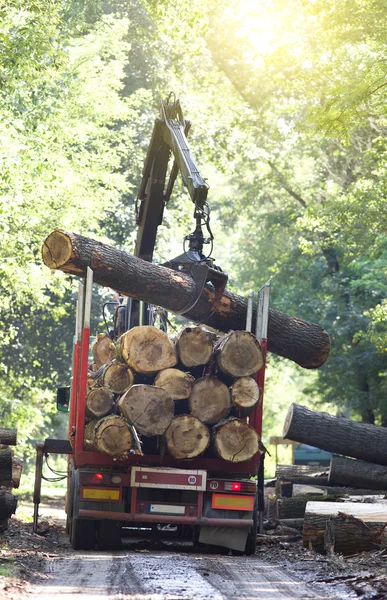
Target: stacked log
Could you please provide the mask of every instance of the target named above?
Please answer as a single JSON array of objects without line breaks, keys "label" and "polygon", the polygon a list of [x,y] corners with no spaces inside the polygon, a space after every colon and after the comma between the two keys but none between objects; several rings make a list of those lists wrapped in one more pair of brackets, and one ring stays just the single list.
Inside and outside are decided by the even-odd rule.
[{"label": "stacked log", "polygon": [[17,504],[17,499],[12,495],[11,490],[19,487],[23,466],[23,462],[19,459],[15,458],[13,449],[9,447],[17,444],[17,433],[16,429],[8,429],[0,428],[0,531],[4,531],[8,526],[8,519],[15,513]]},{"label": "stacked log", "polygon": [[[245,331],[235,331],[219,338],[202,327],[185,327],[173,342],[165,333],[153,326],[138,326],[124,333],[112,349],[112,343],[100,334],[97,338],[98,352],[94,346],[93,355],[98,358],[89,375],[86,408],[85,447],[120,459],[134,452],[143,453],[144,448],[163,452],[165,447],[169,454],[179,460],[190,459],[205,453],[235,463],[249,460],[259,452],[260,440],[256,431],[240,418],[250,414],[260,403],[261,395],[254,377],[263,364],[263,355],[255,336]],[[100,365],[103,355],[107,362]],[[164,441],[156,441],[161,435]],[[155,443],[145,441],[154,439]]]},{"label": "stacked log", "polygon": [[[387,429],[379,426],[356,422],[346,418],[338,417],[293,404],[288,411],[284,427],[284,437],[299,442],[340,454],[333,454],[328,472],[314,468],[314,473],[307,467],[303,467],[303,473],[300,467],[279,468],[277,474],[282,483],[291,481],[294,496],[296,482],[308,484],[310,490],[320,490],[323,496],[317,500],[334,500],[334,502],[310,501],[318,499],[309,496],[304,515],[303,536],[305,546],[329,554],[336,552],[350,554],[385,546],[387,538],[385,528],[387,521]],[[281,484],[277,485],[277,491],[281,489]]]}]

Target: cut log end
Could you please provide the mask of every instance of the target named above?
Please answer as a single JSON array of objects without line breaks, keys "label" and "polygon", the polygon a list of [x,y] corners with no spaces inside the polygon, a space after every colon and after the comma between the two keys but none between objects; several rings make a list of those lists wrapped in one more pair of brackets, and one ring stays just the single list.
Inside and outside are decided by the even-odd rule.
[{"label": "cut log end", "polygon": [[184,366],[188,368],[206,364],[211,358],[213,351],[213,340],[211,334],[203,329],[202,327],[186,327],[179,335],[176,341],[176,346],[179,359]]},{"label": "cut log end", "polygon": [[289,434],[292,421],[293,417],[294,408],[295,404],[293,402],[289,408],[287,413],[285,419],[283,430],[283,438],[287,439],[291,439],[293,438],[288,438],[288,434]]},{"label": "cut log end", "polygon": [[173,400],[180,400],[189,398],[192,390],[192,386],[195,378],[189,374],[179,370],[179,369],[170,368],[159,372],[155,379],[154,384],[156,386],[165,389]]},{"label": "cut log end", "polygon": [[105,416],[112,410],[113,404],[113,395],[109,389],[101,387],[102,388],[94,388],[89,391],[86,398],[86,408],[88,416],[94,419],[97,418],[97,419]]},{"label": "cut log end", "polygon": [[134,442],[132,431],[126,420],[117,415],[111,415],[90,423],[85,428],[85,444],[87,448],[92,448],[116,458],[126,456],[130,449],[133,448]]},{"label": "cut log end", "polygon": [[225,374],[232,377],[240,377],[251,376],[255,374],[260,370],[264,363],[262,351],[258,342],[254,335],[246,331],[234,331],[223,339],[220,343],[216,351],[216,356],[218,368]]},{"label": "cut log end", "polygon": [[177,459],[188,459],[193,458],[203,453],[209,445],[210,439],[210,434],[208,428],[198,419],[192,415],[181,415],[174,418],[166,432],[166,441],[169,453]]},{"label": "cut log end", "polygon": [[135,371],[145,375],[151,375],[156,373],[161,370],[175,366],[177,362],[177,356],[174,347],[166,334],[159,329],[153,326],[137,326],[122,335],[119,341],[119,348],[121,356],[125,363]]},{"label": "cut log end", "polygon": [[68,234],[61,230],[54,230],[46,239],[42,247],[42,258],[45,265],[52,269],[58,269],[67,263],[70,259],[72,255],[72,242]]},{"label": "cut log end", "polygon": [[251,377],[242,377],[234,382],[231,388],[231,398],[233,403],[241,414],[240,416],[247,416],[256,406],[260,399],[260,391],[257,382]]},{"label": "cut log end", "polygon": [[217,454],[223,459],[230,462],[237,463],[249,460],[255,456],[259,451],[259,445],[260,439],[256,431],[246,423],[238,419],[232,419],[214,427],[214,443]]},{"label": "cut log end", "polygon": [[228,416],[231,409],[231,399],[229,390],[225,384],[215,377],[205,377],[199,379],[194,383],[191,395],[189,399],[190,413],[205,423],[210,424],[214,424]]},{"label": "cut log end", "polygon": [[121,413],[136,429],[141,434],[149,437],[164,434],[171,423],[174,416],[174,402],[165,390],[159,387],[142,384],[135,384],[119,400],[117,405]]}]

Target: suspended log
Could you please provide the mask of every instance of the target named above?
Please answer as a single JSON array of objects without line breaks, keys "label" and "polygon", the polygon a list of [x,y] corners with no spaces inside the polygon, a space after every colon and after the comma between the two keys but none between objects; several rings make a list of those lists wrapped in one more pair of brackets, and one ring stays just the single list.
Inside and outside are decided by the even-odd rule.
[{"label": "suspended log", "polygon": [[115,350],[115,345],[107,332],[102,334],[98,334],[92,346],[92,352],[94,360],[98,369],[103,365],[113,359]]},{"label": "suspended log", "polygon": [[213,431],[214,448],[219,457],[227,461],[237,463],[249,460],[255,456],[259,451],[260,438],[256,431],[245,422],[235,418],[231,418],[214,426]]},{"label": "suspended log", "polygon": [[17,499],[10,493],[6,491],[0,491],[0,521],[10,518],[14,514],[16,510],[17,504]]},{"label": "suspended log", "polygon": [[303,539],[304,545],[319,552],[325,552],[328,544],[336,553],[351,554],[374,549],[380,547],[382,535],[387,521],[387,504],[374,504],[323,502],[308,502],[304,516]]},{"label": "suspended log", "polygon": [[154,384],[156,386],[165,389],[169,395],[174,400],[180,400],[189,398],[194,380],[193,376],[178,369],[170,368],[159,372],[155,379]]},{"label": "suspended log", "polygon": [[9,445],[13,446],[17,444],[17,430],[15,429],[8,429],[0,428],[0,444]]},{"label": "suspended log", "polygon": [[98,419],[107,415],[112,409],[114,404],[113,393],[109,389],[102,387],[95,387],[90,390],[87,394],[86,399],[86,409],[87,417],[91,419]]},{"label": "suspended log", "polygon": [[297,484],[301,484],[317,486],[328,486],[328,467],[319,467],[308,465],[277,465],[276,476],[278,480],[287,481]]},{"label": "suspended log", "polygon": [[142,384],[135,384],[118,400],[117,405],[121,413],[136,429],[141,434],[147,436],[163,435],[171,423],[174,416],[174,401],[164,389],[154,386]]},{"label": "suspended log", "polygon": [[225,384],[215,377],[204,377],[195,381],[189,400],[190,413],[200,419],[203,423],[210,424],[214,424],[228,416],[231,409],[231,399],[229,390]]},{"label": "suspended log", "polygon": [[130,425],[121,417],[117,415],[109,415],[101,419],[90,421],[85,427],[85,448],[89,450],[96,450],[102,453],[115,457],[125,457],[134,446],[134,437]]},{"label": "suspended log", "polygon": [[[55,229],[45,240],[42,247],[43,262],[51,269],[57,269],[73,275],[85,277],[88,265],[93,270],[95,283],[112,288],[125,295],[153,304],[159,305],[172,312],[181,310],[195,295],[195,284],[193,278],[183,273],[150,263],[84,236]],[[268,351],[290,359],[305,368],[317,368],[325,362],[329,355],[330,341],[328,334],[322,327],[270,309],[268,327]],[[246,322],[247,300],[226,290],[213,315],[211,311],[215,296],[214,288],[208,283],[204,288],[199,300],[186,316],[194,322],[203,322],[217,330],[225,332],[244,329]],[[256,313],[254,308],[253,327],[255,327]]]},{"label": "suspended log", "polygon": [[210,433],[207,427],[198,419],[192,415],[181,415],[174,418],[166,431],[165,435],[167,446],[169,453],[177,459],[189,459],[198,456],[204,452],[208,446],[210,441]]},{"label": "suspended log", "polygon": [[292,404],[286,416],[283,437],[323,449],[327,451],[353,457],[380,464],[387,465],[387,428],[353,421],[347,418],[335,417],[326,413],[311,410],[297,404]]},{"label": "suspended log", "polygon": [[232,402],[236,408],[239,417],[246,417],[253,411],[260,400],[260,391],[257,382],[251,377],[242,377],[236,380],[231,387],[231,398]]},{"label": "suspended log", "polygon": [[233,331],[222,339],[217,346],[216,351],[216,359],[217,365],[221,372],[231,377],[244,377],[253,375],[257,373],[263,365],[263,355],[259,344],[255,336],[251,332],[243,331]]},{"label": "suspended log", "polygon": [[180,361],[186,368],[194,367],[207,364],[212,355],[214,346],[213,337],[209,332],[200,327],[186,327],[181,331],[176,340],[176,349]]},{"label": "suspended log", "polygon": [[175,366],[177,362],[177,358],[175,350],[167,335],[159,329],[153,326],[137,326],[123,334],[117,343],[117,355],[130,367],[138,373],[146,375],[151,375],[156,373],[161,370]]},{"label": "suspended log", "polygon": [[115,394],[122,394],[128,390],[134,383],[134,372],[127,365],[114,361],[104,366],[100,379],[101,384]]},{"label": "suspended log", "polygon": [[364,461],[350,459],[337,455],[333,455],[331,459],[328,480],[330,485],[337,485],[372,489],[377,490],[387,490],[387,467]]}]

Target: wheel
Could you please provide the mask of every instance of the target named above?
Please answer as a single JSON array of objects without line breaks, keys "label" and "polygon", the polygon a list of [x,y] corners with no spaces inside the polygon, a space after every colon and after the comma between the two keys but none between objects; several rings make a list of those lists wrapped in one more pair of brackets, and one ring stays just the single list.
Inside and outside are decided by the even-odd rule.
[{"label": "wheel", "polygon": [[78,518],[73,515],[78,513],[78,511],[80,500],[80,489],[79,472],[72,468],[70,486],[70,497],[72,500],[70,504],[69,527],[70,543],[74,550],[89,550],[95,548],[96,538],[96,521]]},{"label": "wheel", "polygon": [[73,550],[90,550],[94,548],[96,539],[96,525],[95,521],[77,518],[73,518],[71,524],[71,535],[70,540]]},{"label": "wheel", "polygon": [[99,524],[97,534],[97,545],[98,549],[103,550],[117,550],[121,549],[122,543],[122,527],[120,521],[106,519],[100,521]]},{"label": "wheel", "polygon": [[253,525],[248,535],[245,548],[244,554],[250,556],[255,554],[256,550],[257,541],[258,525],[258,489],[257,492],[254,505],[253,514]]}]

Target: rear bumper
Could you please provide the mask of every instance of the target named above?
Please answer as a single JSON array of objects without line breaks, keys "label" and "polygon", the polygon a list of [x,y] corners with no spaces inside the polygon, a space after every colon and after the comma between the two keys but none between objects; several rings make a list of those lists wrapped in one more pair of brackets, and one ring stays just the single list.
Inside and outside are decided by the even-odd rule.
[{"label": "rear bumper", "polygon": [[116,512],[84,509],[80,509],[77,516],[83,519],[108,519],[122,521],[133,522],[166,523],[178,525],[191,525],[215,527],[236,527],[251,528],[253,525],[253,519],[238,519],[216,518],[180,516],[147,514],[133,514],[122,512]]}]

